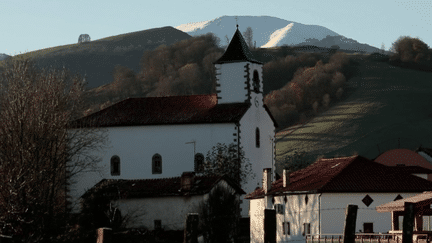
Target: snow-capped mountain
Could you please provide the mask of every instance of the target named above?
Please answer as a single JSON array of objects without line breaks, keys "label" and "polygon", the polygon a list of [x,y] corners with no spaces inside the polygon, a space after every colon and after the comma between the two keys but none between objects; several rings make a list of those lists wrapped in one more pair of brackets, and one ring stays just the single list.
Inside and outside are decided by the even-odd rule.
[{"label": "snow-capped mountain", "polygon": [[323,39],[327,36],[339,36],[339,34],[324,27],[316,25],[307,25],[274,17],[266,16],[223,16],[212,20],[179,25],[176,28],[193,36],[204,34],[209,32],[213,33],[221,39],[221,44],[223,45],[227,44],[225,36],[230,40],[236,30],[236,21],[239,25],[239,29],[242,33],[249,27],[251,27],[253,31],[253,40],[256,41],[256,47],[268,48],[269,47],[281,46],[285,44],[290,45],[296,45],[304,42],[308,39]]}]

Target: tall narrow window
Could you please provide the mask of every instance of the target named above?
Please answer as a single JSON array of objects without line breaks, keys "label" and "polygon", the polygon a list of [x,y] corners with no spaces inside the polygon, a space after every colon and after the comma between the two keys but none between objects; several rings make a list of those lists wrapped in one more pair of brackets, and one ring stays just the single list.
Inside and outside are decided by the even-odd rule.
[{"label": "tall narrow window", "polygon": [[290,235],[290,222],[283,222],[283,235]]},{"label": "tall narrow window", "polygon": [[303,226],[303,236],[307,235],[305,234],[310,234],[310,223],[304,223]]},{"label": "tall narrow window", "polygon": [[112,176],[116,176],[120,175],[120,160],[119,156],[115,155],[111,157],[111,174]]},{"label": "tall narrow window", "polygon": [[255,93],[259,93],[260,85],[259,75],[257,70],[254,70],[253,77],[253,88]]},{"label": "tall narrow window", "polygon": [[203,172],[204,161],[204,157],[203,154],[199,153],[198,152],[195,156],[194,161],[194,165],[195,169],[194,167],[195,172]]},{"label": "tall narrow window", "polygon": [[161,174],[162,172],[162,159],[161,155],[157,154],[155,154],[152,158],[152,173],[155,174]]},{"label": "tall narrow window", "polygon": [[260,146],[260,133],[259,128],[256,128],[256,147],[259,148]]}]

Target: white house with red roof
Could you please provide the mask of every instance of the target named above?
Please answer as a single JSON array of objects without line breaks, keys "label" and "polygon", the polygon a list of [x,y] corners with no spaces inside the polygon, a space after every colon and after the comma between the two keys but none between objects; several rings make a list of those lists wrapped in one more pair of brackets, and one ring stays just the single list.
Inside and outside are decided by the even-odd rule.
[{"label": "white house with red roof", "polygon": [[[102,158],[102,171],[98,173],[90,173],[74,178],[77,183],[71,186],[70,190],[73,204],[90,188],[103,179],[125,179],[129,180],[148,179],[157,179],[180,176],[183,171],[193,171],[200,173],[199,168],[209,150],[218,143],[229,144],[233,143],[243,149],[245,156],[252,163],[252,169],[256,176],[248,180],[242,189],[249,192],[262,185],[260,175],[263,168],[274,168],[275,148],[274,140],[276,123],[263,101],[262,63],[254,59],[241,34],[237,29],[226,51],[220,59],[215,62],[217,79],[217,94],[168,97],[130,98],[117,103],[100,111],[76,120],[71,129],[84,129],[88,127],[99,127],[107,129],[110,148],[106,150],[94,152]],[[241,203],[243,217],[248,217],[248,201]]]},{"label": "white house with red roof", "polygon": [[418,167],[408,170],[404,170],[397,167],[387,166],[360,156],[338,158],[320,159],[306,168],[290,173],[284,169],[283,177],[271,184],[271,179],[267,175],[270,169],[264,170],[264,187],[257,189],[245,197],[250,200],[250,232],[251,242],[264,242],[264,209],[276,209],[276,232],[277,242],[285,242],[293,240],[305,240],[305,234],[343,234],[345,219],[345,211],[348,204],[358,205],[356,232],[370,233],[375,232],[387,233],[391,228],[391,215],[380,214],[375,210],[376,206],[396,200],[416,195],[432,189],[432,182],[425,179],[423,174],[431,174],[432,170]]},{"label": "white house with red roof", "polygon": [[184,230],[185,220],[188,213],[196,213],[199,205],[203,200],[207,200],[210,193],[218,186],[225,188],[239,200],[241,195],[246,194],[238,185],[225,176],[195,176],[195,172],[184,172],[181,177],[177,177],[157,179],[141,179],[135,180],[113,179],[104,179],[98,183],[84,194],[81,198],[85,199],[92,195],[102,196],[110,201],[114,207],[119,209],[123,216],[127,216],[130,220],[126,226],[130,228],[145,228],[149,230],[159,229],[168,230]]}]

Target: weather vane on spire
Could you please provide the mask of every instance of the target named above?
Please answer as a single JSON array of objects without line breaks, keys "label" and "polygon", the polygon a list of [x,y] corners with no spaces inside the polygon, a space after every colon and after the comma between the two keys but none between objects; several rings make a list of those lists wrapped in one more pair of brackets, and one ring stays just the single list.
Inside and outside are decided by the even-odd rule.
[{"label": "weather vane on spire", "polygon": [[238,21],[237,17],[238,16],[235,17],[236,21],[236,26],[238,30],[238,26],[237,19]]}]

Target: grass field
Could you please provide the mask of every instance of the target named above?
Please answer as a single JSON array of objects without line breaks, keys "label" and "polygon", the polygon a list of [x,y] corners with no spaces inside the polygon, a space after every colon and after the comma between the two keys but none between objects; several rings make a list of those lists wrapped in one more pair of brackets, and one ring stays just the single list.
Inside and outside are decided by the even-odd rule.
[{"label": "grass field", "polygon": [[296,151],[304,151],[308,153],[307,158],[315,158],[322,153],[325,157],[342,156],[350,156],[356,152],[360,155],[373,159],[386,149],[396,148],[398,144],[397,138],[401,138],[400,147],[413,149],[421,145],[432,148],[432,73],[401,68],[392,66],[386,63],[360,60],[359,72],[358,76],[348,80],[348,89],[346,99],[334,105],[329,109],[302,125],[287,128],[277,133],[276,138],[276,159],[286,155],[291,155]]}]

